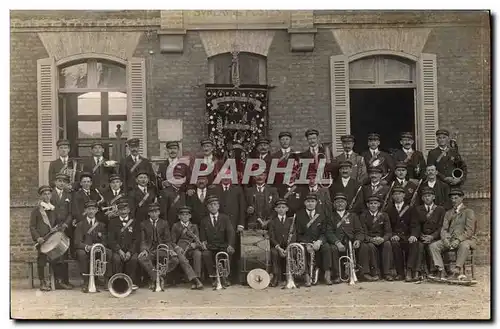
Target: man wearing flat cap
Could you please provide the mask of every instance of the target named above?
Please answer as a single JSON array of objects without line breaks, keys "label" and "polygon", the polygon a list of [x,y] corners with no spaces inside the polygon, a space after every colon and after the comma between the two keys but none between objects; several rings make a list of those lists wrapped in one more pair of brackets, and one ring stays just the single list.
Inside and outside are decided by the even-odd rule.
[{"label": "man wearing flat cap", "polygon": [[342,144],[344,152],[338,155],[336,158],[338,162],[348,161],[352,163],[352,169],[350,174],[352,178],[361,184],[367,181],[367,171],[365,162],[363,157],[353,151],[355,140],[354,135],[344,135],[340,137]]},{"label": "man wearing flat cap", "polygon": [[412,272],[411,281],[416,281],[425,271],[427,257],[431,257],[429,248],[430,244],[440,239],[440,235],[446,210],[434,202],[435,197],[433,188],[425,187],[421,191],[422,199],[422,205],[417,206],[414,210],[412,218],[411,229],[411,235],[408,240],[410,245],[409,252],[407,270]]},{"label": "man wearing flat cap", "polygon": [[118,174],[119,164],[116,162],[109,161],[103,156],[104,152],[104,146],[103,142],[96,141],[91,144],[91,150],[92,156],[86,158],[83,162],[83,172],[88,172],[92,174],[93,187],[103,190],[107,188],[109,183],[109,176],[112,174]]},{"label": "man wearing flat cap", "polygon": [[69,159],[70,146],[70,142],[65,139],[61,139],[56,142],[59,157],[55,160],[51,161],[49,165],[49,185],[54,188],[55,184],[56,174],[64,174],[68,175],[69,179],[67,186],[76,190],[78,188],[71,185],[68,185],[72,179],[77,180],[76,172],[73,173],[74,170],[78,171],[78,161],[74,159]]},{"label": "man wearing flat cap", "polygon": [[449,193],[453,208],[446,212],[443,220],[443,224],[440,235],[440,240],[434,242],[430,245],[430,249],[435,266],[439,276],[444,277],[445,273],[442,255],[442,251],[457,250],[457,257],[455,266],[452,270],[452,275],[455,279],[462,273],[463,267],[471,249],[475,248],[476,244],[476,230],[477,224],[474,211],[463,204],[464,193],[461,189],[452,188]]},{"label": "man wearing flat cap", "polygon": [[[215,149],[215,145],[212,140],[207,138],[208,139],[202,139],[200,143],[202,149],[202,153],[196,156],[197,159],[202,159],[202,164],[213,168],[213,171],[207,175],[208,181],[208,185],[211,185],[213,181],[219,172],[222,167],[224,163],[223,159],[222,159],[214,154]],[[194,162],[193,162],[189,168],[193,170]],[[193,190],[190,186],[190,190],[193,191]],[[188,191],[190,194],[193,193]]]},{"label": "man wearing flat cap", "polygon": [[[451,147],[450,144],[449,131],[444,129],[440,129],[436,131],[437,147],[429,151],[427,159],[427,165],[435,165],[438,172],[438,179],[445,182],[451,187],[458,187],[462,186],[466,179],[467,175],[467,166],[464,160],[458,152],[458,147]],[[456,168],[462,170],[461,177],[453,177],[453,173]]]},{"label": "man wearing flat cap", "polygon": [[379,149],[380,143],[380,135],[377,133],[369,133],[368,136],[368,150],[362,153],[367,169],[368,170],[375,167],[382,169],[382,177],[381,181],[384,185],[389,182],[391,182],[393,178],[394,166],[394,162],[392,157],[387,153]]},{"label": "man wearing flat cap", "polygon": [[169,180],[168,173],[169,167],[172,166],[171,170],[173,175],[177,174],[181,175],[186,178],[185,185],[187,186],[190,181],[190,169],[189,164],[181,163],[180,160],[180,156],[179,152],[180,148],[178,141],[166,141],[167,158],[159,165],[159,172],[161,179],[162,183],[158,188],[163,189],[173,184]]},{"label": "man wearing flat cap", "polygon": [[404,189],[405,197],[405,202],[410,202],[414,194],[417,193],[417,189],[419,186],[419,181],[412,179],[407,180],[407,164],[404,162],[399,162],[395,164],[394,175],[394,187],[400,187]]},{"label": "man wearing flat cap", "polygon": [[149,171],[145,170],[140,170],[136,172],[136,184],[135,188],[131,190],[128,194],[129,204],[131,212],[131,216],[135,218],[139,223],[147,219],[148,213],[148,208],[150,204],[157,202],[157,197],[156,188],[148,185],[149,179]]},{"label": "man wearing flat cap", "polygon": [[412,132],[402,132],[400,142],[402,148],[397,150],[394,155],[395,162],[404,162],[407,166],[407,172],[408,176],[407,179],[414,179],[418,180],[425,177],[425,171],[426,163],[423,155],[420,151],[413,149],[414,145],[414,138]]},{"label": "man wearing flat cap", "polygon": [[153,171],[151,162],[140,154],[139,153],[140,140],[137,138],[132,138],[126,141],[130,154],[123,159],[120,163],[120,169],[119,171],[123,181],[125,187],[125,191],[129,191],[135,188],[136,182],[136,175],[138,171],[143,171],[147,172],[149,177],[149,181],[155,183],[156,176]]},{"label": "man wearing flat cap", "polygon": [[339,162],[339,176],[335,180],[330,188],[330,196],[333,197],[339,193],[341,193],[347,197],[347,206],[349,211],[354,211],[359,215],[364,208],[363,199],[362,186],[360,182],[353,178],[351,174],[353,165],[349,160],[345,160]]},{"label": "man wearing flat cap", "polygon": [[112,216],[113,217],[118,216],[117,208],[116,207],[121,198],[127,196],[124,190],[121,176],[116,174],[112,174],[109,178],[109,187],[105,190],[104,190],[102,194],[104,198],[104,202],[101,206],[102,208],[115,207],[104,211],[104,220],[107,224]]},{"label": "man wearing flat cap", "polygon": [[376,196],[382,201],[382,207],[385,200],[390,189],[389,185],[384,185],[381,183],[382,169],[378,167],[370,167],[368,171],[370,182],[369,184],[362,187],[362,194],[361,196],[364,203],[366,204],[366,200],[367,200],[372,196]]},{"label": "man wearing flat cap", "polygon": [[308,144],[308,148],[300,154],[300,158],[305,159],[313,159],[314,161],[308,168],[308,173],[313,173],[318,174],[318,170],[320,159],[325,159],[324,173],[330,175],[334,180],[338,173],[338,166],[336,165],[337,161],[334,159],[331,148],[323,145],[319,143],[319,131],[315,129],[308,129],[305,133],[305,137]]},{"label": "man wearing flat cap", "polygon": [[264,171],[269,172],[270,167],[272,159],[272,156],[270,150],[270,139],[269,139],[265,137],[261,137],[256,141],[255,148],[256,148],[255,157],[264,161],[266,165],[266,170]]},{"label": "man wearing flat cap", "polygon": [[[289,160],[294,160],[294,171],[297,171],[299,168],[299,153],[292,149],[290,145],[292,140],[292,134],[287,131],[281,131],[278,136],[280,145],[279,150],[272,154],[271,159],[279,159],[277,166],[279,168],[286,168]],[[277,188],[279,196],[283,197],[287,190],[287,186],[284,182],[285,173],[276,173],[274,180],[273,186]]]}]

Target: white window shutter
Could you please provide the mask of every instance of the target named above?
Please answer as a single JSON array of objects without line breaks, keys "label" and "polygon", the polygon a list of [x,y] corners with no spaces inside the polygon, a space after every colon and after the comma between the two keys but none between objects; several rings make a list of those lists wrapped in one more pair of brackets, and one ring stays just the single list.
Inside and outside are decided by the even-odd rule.
[{"label": "white window shutter", "polygon": [[37,85],[38,107],[38,143],[39,165],[39,185],[45,185],[49,184],[49,178],[48,173],[50,162],[56,159],[57,153],[57,149],[56,145],[58,134],[58,109],[56,81],[57,77],[57,71],[54,58],[37,59]]},{"label": "white window shutter", "polygon": [[419,83],[419,107],[420,139],[420,145],[419,147],[424,154],[425,157],[427,157],[428,152],[436,146],[436,137],[435,133],[438,128],[438,104],[437,81],[437,62],[435,54],[430,54],[422,53],[419,62],[419,67],[418,71],[419,75],[418,79]]},{"label": "white window shutter", "polygon": [[343,151],[342,144],[339,137],[350,133],[350,112],[349,89],[349,61],[346,55],[330,56],[331,84],[331,98],[332,132],[332,143],[334,151],[338,154]]},{"label": "white window shutter", "polygon": [[140,138],[140,143],[139,151],[143,156],[147,157],[147,144],[146,101],[146,83],[145,60],[142,58],[132,58],[128,61],[127,70],[127,83],[128,115],[127,119],[128,125],[128,138]]}]

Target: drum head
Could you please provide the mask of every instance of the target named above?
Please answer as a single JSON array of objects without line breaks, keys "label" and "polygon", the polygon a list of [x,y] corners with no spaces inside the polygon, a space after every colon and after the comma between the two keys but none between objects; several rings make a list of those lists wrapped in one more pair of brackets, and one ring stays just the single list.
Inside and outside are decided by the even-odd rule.
[{"label": "drum head", "polygon": [[45,253],[53,249],[58,245],[62,238],[63,234],[64,233],[59,232],[55,232],[43,243],[40,249],[41,253]]},{"label": "drum head", "polygon": [[247,284],[254,289],[261,290],[267,288],[270,282],[270,277],[268,273],[264,270],[259,268],[251,271],[247,274]]}]

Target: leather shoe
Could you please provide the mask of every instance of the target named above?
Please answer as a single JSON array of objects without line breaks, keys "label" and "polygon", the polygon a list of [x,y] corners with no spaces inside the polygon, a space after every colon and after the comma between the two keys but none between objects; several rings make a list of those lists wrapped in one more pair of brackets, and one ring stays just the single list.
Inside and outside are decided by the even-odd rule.
[{"label": "leather shoe", "polygon": [[306,287],[310,287],[311,285],[311,279],[308,273],[307,275],[306,273],[305,278],[305,282],[304,286]]},{"label": "leather shoe", "polygon": [[364,281],[371,282],[378,280],[378,276],[375,280],[375,277],[374,277],[369,274],[365,274],[362,276],[362,280]]},{"label": "leather shoe", "polygon": [[73,287],[63,282],[57,282],[55,287],[57,288],[55,289],[58,289],[71,290],[72,288]]},{"label": "leather shoe", "polygon": [[387,275],[384,277],[385,281],[393,281],[394,280],[392,276],[391,275]]},{"label": "leather shoe", "polygon": [[337,277],[333,279],[332,283],[335,284],[340,284],[341,282],[340,278],[338,277]]},{"label": "leather shoe", "polygon": [[325,282],[327,285],[331,285],[333,284],[331,278],[331,272],[328,270],[326,270],[324,276]]},{"label": "leather shoe", "polygon": [[397,275],[392,279],[395,281],[399,281],[403,280],[403,277],[401,275]]},{"label": "leather shoe", "polygon": [[279,279],[277,275],[273,276],[273,277],[270,283],[271,288],[272,287],[274,287],[278,286],[279,282]]},{"label": "leather shoe", "polygon": [[197,278],[195,278],[193,284],[192,283],[191,289],[196,290],[201,290],[203,289],[203,285],[201,281]]},{"label": "leather shoe", "polygon": [[411,270],[407,270],[405,278],[405,282],[412,282],[413,278],[412,280]]}]

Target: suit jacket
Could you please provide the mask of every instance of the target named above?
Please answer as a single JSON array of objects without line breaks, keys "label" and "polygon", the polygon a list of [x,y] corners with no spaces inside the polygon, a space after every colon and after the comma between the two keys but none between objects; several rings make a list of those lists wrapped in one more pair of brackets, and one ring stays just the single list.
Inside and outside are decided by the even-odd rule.
[{"label": "suit jacket", "polygon": [[346,211],[343,215],[349,214],[338,228],[337,227],[338,224],[342,219],[336,210],[334,211],[332,221],[330,221],[330,225],[334,225],[328,229],[335,230],[337,239],[338,238],[343,244],[350,240],[351,241],[359,240],[360,242],[365,240],[365,234],[364,229],[359,217],[356,213]]},{"label": "suit jacket", "polygon": [[[379,158],[384,160],[378,167],[382,169],[383,172],[382,177],[388,173],[389,173],[385,179],[388,182],[392,181],[394,173],[394,162],[392,157],[387,153],[379,150],[379,154],[378,155],[375,159]],[[369,150],[362,152],[362,155],[365,161],[365,163],[367,170],[371,167],[372,159],[372,155],[370,150]],[[365,183],[369,183],[369,179],[368,177],[366,181],[365,179]]]},{"label": "suit jacket", "polygon": [[[316,192],[311,192],[310,187],[306,185],[301,186],[301,187],[303,191],[302,194],[304,198],[310,193],[314,193],[316,194],[318,199],[317,206],[318,207],[322,209],[327,218],[331,218],[333,209],[333,205],[330,197],[330,193],[328,188],[323,188],[319,186],[318,187]],[[305,206],[302,200],[302,205],[304,205],[300,208],[306,207]]]},{"label": "suit jacket", "polygon": [[353,151],[348,160],[345,153],[342,153],[336,157],[336,160],[340,162],[342,161],[349,160],[353,165],[352,167],[351,178],[355,180],[361,184],[366,181],[368,177],[367,172],[366,164],[364,158],[358,154],[354,152]]},{"label": "suit jacket", "polygon": [[167,221],[160,218],[157,220],[156,227],[156,243],[154,240],[154,228],[150,218],[148,218],[140,223],[141,230],[141,234],[140,251],[146,250],[150,252],[155,252],[158,244],[167,244],[173,251],[174,247],[170,234],[169,225]]},{"label": "suit jacket", "polygon": [[[156,189],[152,187],[148,186],[147,189],[147,194],[142,192],[136,184],[136,187],[129,192],[128,198],[130,210],[131,210],[130,215],[134,218],[139,222],[148,219],[148,209],[150,204],[154,203],[155,199],[157,198]],[[146,195],[148,195],[143,203],[142,201]],[[138,205],[141,203],[142,202],[142,205]]]},{"label": "suit jacket", "polygon": [[440,162],[437,161],[440,156],[442,152],[440,148],[437,147],[429,151],[427,159],[427,165],[435,165],[438,172],[438,177],[442,182],[445,177],[451,177],[453,170],[458,167],[463,170],[463,176],[458,186],[462,185],[465,181],[467,176],[467,166],[464,160],[459,153],[455,149],[449,148],[445,155],[441,157]]},{"label": "suit jacket", "polygon": [[231,222],[228,216],[222,213],[219,213],[214,227],[211,220],[211,216],[209,215],[203,218],[201,222],[200,229],[200,238],[201,242],[207,241],[207,249],[225,249],[229,246],[232,246],[234,249],[235,237],[235,229],[232,227]]},{"label": "suit jacket", "polygon": [[255,210],[253,214],[248,216],[247,220],[247,224],[251,222],[256,223],[259,214],[264,221],[270,219],[274,213],[274,208],[275,202],[279,199],[278,193],[276,188],[266,184],[262,193],[264,194],[265,206],[261,210],[257,205],[256,198],[259,192],[258,191],[257,186],[252,186],[246,189],[246,201],[247,207],[250,206],[254,207]]},{"label": "suit jacket", "polygon": [[429,217],[426,210],[425,205],[421,205],[414,208],[412,219],[411,235],[419,238],[423,235],[430,235],[433,237],[433,241],[439,240],[442,227],[443,227],[443,221],[446,210],[442,207],[434,204],[433,211]]},{"label": "suit jacket", "polygon": [[[130,252],[131,254],[138,253],[139,249],[141,231],[140,230],[140,226],[135,224],[135,219],[122,233],[122,229],[124,226],[119,216],[118,216],[111,219],[109,223],[108,230],[108,240],[110,249],[114,252],[121,250],[125,252]],[[125,223],[126,223],[133,218],[129,217]]]},{"label": "suit jacket", "polygon": [[100,201],[99,194],[92,187],[88,196],[83,189],[77,190],[79,191],[74,192],[74,197],[73,197],[71,206],[72,216],[78,222],[82,221],[86,217],[83,215],[85,203],[90,200]]},{"label": "suit jacket", "polygon": [[64,223],[69,227],[72,221],[71,200],[71,194],[63,189],[60,199],[55,189],[51,199],[51,204],[55,206],[54,210],[56,221],[56,225],[61,225]]},{"label": "suit jacket", "polygon": [[296,225],[297,241],[305,243],[311,243],[317,240],[322,240],[325,244],[327,241],[325,234],[326,230],[326,218],[323,212],[317,207],[315,210],[315,216],[318,215],[316,219],[308,228],[307,225],[310,221],[309,215],[306,211],[306,209],[302,209],[297,212],[296,219]]},{"label": "suit jacket", "polygon": [[451,209],[446,212],[443,220],[443,224],[441,232],[441,239],[444,239],[448,237],[452,240],[457,239],[461,242],[465,240],[475,240],[476,227],[477,223],[474,211],[464,205],[457,214],[454,209]]},{"label": "suit jacket", "polygon": [[[120,164],[120,174],[124,183],[123,185],[125,190],[131,190],[135,188],[136,184],[136,173],[141,170],[145,170],[148,174],[150,182],[153,182],[156,178],[155,174],[152,168],[151,162],[146,158],[140,155],[139,154],[140,163],[136,166],[131,155],[129,155],[123,159]],[[131,169],[134,168],[134,170]]]},{"label": "suit jacket", "polygon": [[[382,212],[377,213],[376,217],[372,216],[368,210],[361,214],[360,218],[365,234],[365,241],[370,243],[370,239],[374,237],[383,237],[384,241],[388,241],[392,236],[392,232],[391,225],[389,217],[386,213]],[[376,218],[375,222],[374,218]]]},{"label": "suit jacket", "polygon": [[288,215],[291,216],[304,207],[304,200],[308,193],[308,190],[306,190],[306,186],[296,184],[292,186],[285,185],[283,197],[287,202],[289,209]]},{"label": "suit jacket", "polygon": [[[33,241],[36,241],[38,238],[43,237],[50,232],[50,227],[44,223],[40,210],[40,207],[37,207],[32,210],[30,218],[30,231]],[[56,225],[56,216],[55,212],[50,210],[46,210],[47,217],[52,228]]]},{"label": "suit jacket", "polygon": [[[63,167],[64,167],[63,163],[60,158],[59,156],[57,159],[50,162],[49,167],[49,185],[53,188],[55,188],[55,183],[56,175],[62,172]],[[78,161],[71,158],[68,158],[68,169],[74,169],[73,166],[76,165],[76,169],[78,170],[78,165],[79,167]],[[79,186],[79,185],[76,181],[73,187],[76,190]],[[75,174],[75,180],[77,180],[78,176],[78,175]]]},{"label": "suit jacket", "polygon": [[186,194],[183,188],[178,189],[173,186],[168,186],[168,187],[160,191],[160,196],[159,200],[161,217],[166,219],[171,225],[179,220],[178,215],[178,211],[179,207],[186,205]]},{"label": "suit jacket", "polygon": [[[410,207],[408,202],[404,202],[400,212],[398,212],[396,207],[392,201],[388,206],[386,211],[389,217],[391,223],[392,235],[398,235],[403,241],[407,241],[410,235],[411,231],[411,225],[413,213],[413,207]],[[405,211],[401,216],[401,212]]]},{"label": "suit jacket", "polygon": [[[344,193],[347,197],[347,206],[349,207],[357,193],[358,189],[361,185],[357,180],[350,178],[346,186],[344,188],[342,181],[342,179],[339,175],[330,188],[331,199],[333,200],[334,196],[338,193]],[[355,212],[359,214],[364,210],[363,192],[364,191],[360,190],[357,196],[352,208],[348,210]]]},{"label": "suit jacket", "polygon": [[[174,170],[182,170],[183,173],[186,174],[184,186],[186,186],[190,185],[191,171],[189,170],[189,166],[190,165],[178,162],[172,170],[172,174],[173,176]],[[162,182],[167,181],[167,172],[169,165],[170,167],[170,161],[168,157],[164,162],[160,163],[158,171],[159,171],[160,178]],[[160,189],[163,189],[163,187],[160,183]]]},{"label": "suit jacket", "polygon": [[111,187],[109,187],[102,192],[102,195],[105,201],[103,205],[101,206],[105,207],[110,206],[116,204],[116,202],[122,198],[126,198],[127,194],[123,187],[122,185],[122,187],[117,194],[122,196],[116,197],[111,189]]},{"label": "suit jacket", "polygon": [[[288,245],[288,240],[291,226],[293,221],[293,217],[289,217],[285,216],[285,221],[283,224],[276,213],[272,218],[270,222],[268,227],[270,243],[271,248],[275,248],[278,244],[281,248],[286,249]],[[292,229],[290,243],[296,242],[296,236],[294,226]]]},{"label": "suit jacket", "polygon": [[408,158],[407,154],[402,149],[398,149],[394,155],[394,159],[398,162],[406,162],[407,166],[407,179],[414,179],[419,180],[425,177],[426,163],[422,152],[415,150],[414,149],[409,158]]},{"label": "suit jacket", "polygon": [[[93,174],[92,183],[93,187],[98,188],[102,190],[106,189],[109,185],[109,176],[112,174],[118,174],[118,168],[108,167],[104,167],[104,162],[108,160],[103,157],[100,167],[96,167],[96,163],[93,156],[83,159],[83,172],[89,172]],[[78,179],[79,182],[79,176]]]},{"label": "suit jacket", "polygon": [[106,228],[104,223],[96,221],[97,225],[91,233],[87,233],[91,227],[91,226],[86,218],[78,223],[75,229],[74,241],[74,245],[76,250],[84,250],[86,245],[91,245],[96,243],[100,243],[107,247],[108,247],[107,241],[107,233]]},{"label": "suit jacket", "polygon": [[[451,201],[448,194],[450,189],[449,185],[445,183],[438,179],[436,179],[436,182],[432,188],[435,194],[435,201],[434,199],[435,204],[443,207],[447,210],[451,209],[452,207]],[[430,188],[427,181],[422,183],[419,192],[419,204],[423,204],[421,199],[422,195],[422,190],[425,186]]]},{"label": "suit jacket", "polygon": [[214,187],[214,193],[218,196],[220,205],[219,211],[224,214],[228,215],[231,221],[232,227],[236,229],[238,225],[244,226],[245,224],[246,202],[244,193],[242,187],[238,185],[231,184],[228,190],[225,192],[222,185],[218,185]]},{"label": "suit jacket", "polygon": [[[324,169],[324,173],[330,173],[332,178],[335,179],[338,175],[338,171],[339,167],[338,162],[333,156],[331,149],[330,148],[329,157],[332,163],[326,163]],[[314,155],[311,151],[309,147],[299,155],[301,159],[314,159]],[[326,158],[326,148],[319,144],[318,151],[319,154],[318,159]],[[316,167],[320,163],[316,164],[310,164],[308,172],[312,173],[316,173]]]},{"label": "suit jacket", "polygon": [[374,194],[372,189],[371,184],[363,186],[362,191],[362,202],[366,210],[366,206],[365,204],[369,197],[373,195],[375,195],[379,197],[381,201],[381,206],[383,206],[384,201],[386,197],[389,192],[390,186],[388,185],[383,185],[379,183],[377,188],[376,189]]},{"label": "suit jacket", "polygon": [[[271,153],[269,150],[265,155],[263,159],[266,165],[266,167],[265,171],[268,172],[269,172],[270,166],[273,158]],[[261,157],[260,153],[256,152],[255,153],[254,157],[260,159],[261,159]]]},{"label": "suit jacket", "polygon": [[[405,180],[401,185],[400,182],[396,179],[398,178],[394,178],[394,187],[402,187],[405,191],[405,196],[404,201],[406,202],[410,202],[418,186],[418,181],[410,180],[411,181]],[[419,204],[417,203],[418,199],[418,195],[417,197],[416,204]]]},{"label": "suit jacket", "polygon": [[[286,168],[289,160],[293,159],[292,154],[296,151],[291,148],[287,156],[280,148],[277,152],[271,154],[271,162],[272,160],[273,159],[280,159],[284,157],[281,161],[278,162],[277,167],[280,168]],[[274,180],[273,186],[277,187],[280,195],[281,198],[285,192],[286,193],[287,192],[282,189],[278,188],[279,185],[284,184],[284,173],[276,173]],[[298,161],[295,161],[294,168],[294,170],[298,170],[299,166],[299,165]],[[272,163],[270,162],[269,162],[270,165]]]},{"label": "suit jacket", "polygon": [[195,192],[192,196],[186,195],[186,205],[190,207],[192,212],[191,211],[192,216],[191,220],[192,224],[201,225],[202,219],[208,215],[208,210],[205,201],[209,195],[215,195],[214,186],[206,187],[206,191],[204,200],[202,202],[199,198],[197,190],[195,186]]},{"label": "suit jacket", "polygon": [[[172,225],[171,233],[172,241],[174,244],[180,247],[184,250],[192,243],[196,242],[188,232],[184,227],[180,221],[178,221]],[[189,222],[188,228],[193,234],[199,238],[199,233],[198,226]]]}]

